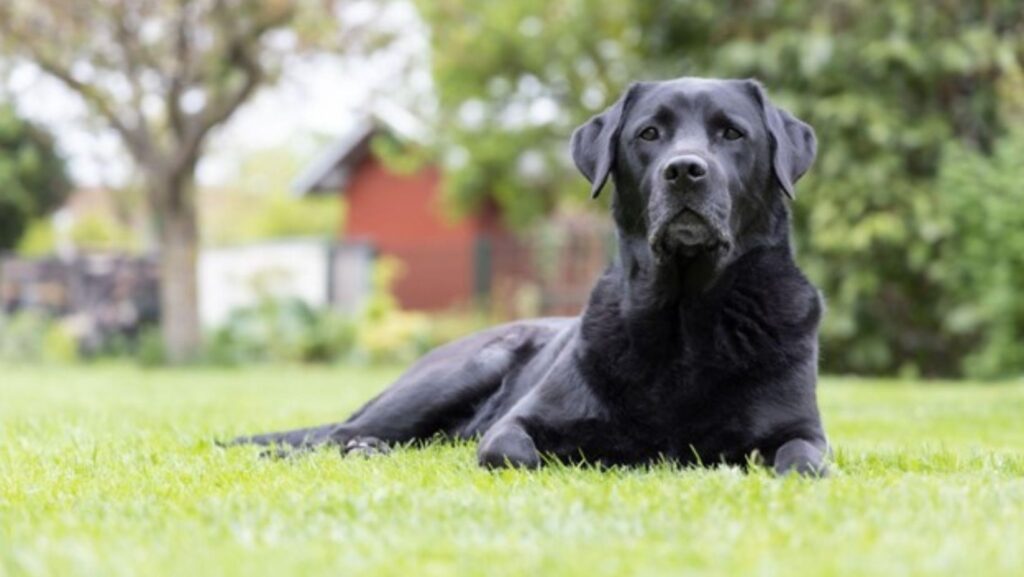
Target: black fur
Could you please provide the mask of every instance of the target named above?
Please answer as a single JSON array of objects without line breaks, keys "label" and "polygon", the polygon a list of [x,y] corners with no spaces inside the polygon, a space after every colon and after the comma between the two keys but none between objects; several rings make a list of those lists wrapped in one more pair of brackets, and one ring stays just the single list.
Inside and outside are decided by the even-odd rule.
[{"label": "black fur", "polygon": [[770,103],[759,84],[751,81],[688,79],[633,85],[616,104],[578,129],[572,139],[573,157],[597,197],[610,177],[616,185],[613,211],[619,238],[619,257],[597,282],[582,317],[521,321],[493,328],[436,349],[414,364],[397,382],[341,424],[244,438],[237,442],[302,447],[330,444],[361,450],[436,437],[480,438],[478,457],[483,466],[539,466],[543,457],[606,464],[638,464],[666,458],[685,464],[747,464],[754,454],[772,464],[778,473],[824,474],[827,445],[816,404],[817,328],[823,310],[819,294],[795,265],[789,239],[789,213],[785,198],[816,156],[816,141],[811,128]]}]

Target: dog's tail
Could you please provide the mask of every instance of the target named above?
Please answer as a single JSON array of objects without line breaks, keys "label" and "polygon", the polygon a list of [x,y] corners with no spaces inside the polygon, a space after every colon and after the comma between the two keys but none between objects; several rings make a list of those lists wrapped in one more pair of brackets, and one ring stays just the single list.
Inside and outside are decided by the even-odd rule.
[{"label": "dog's tail", "polygon": [[290,448],[308,448],[331,443],[344,441],[337,438],[338,434],[344,428],[342,424],[336,423],[316,427],[238,437],[226,443],[217,443],[223,446],[252,445],[289,447]]}]

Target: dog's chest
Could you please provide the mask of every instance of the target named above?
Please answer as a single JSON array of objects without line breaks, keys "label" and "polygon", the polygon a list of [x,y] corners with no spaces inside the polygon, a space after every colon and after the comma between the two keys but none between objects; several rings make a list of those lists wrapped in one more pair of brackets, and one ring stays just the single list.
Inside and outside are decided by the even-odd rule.
[{"label": "dog's chest", "polygon": [[758,381],[739,378],[735,375],[710,370],[698,363],[679,362],[659,376],[643,384],[633,383],[633,394],[626,396],[616,410],[619,417],[619,427],[625,435],[633,439],[636,445],[686,463],[695,462],[698,455],[701,459],[738,456],[755,444],[753,421],[757,404],[764,392]]}]

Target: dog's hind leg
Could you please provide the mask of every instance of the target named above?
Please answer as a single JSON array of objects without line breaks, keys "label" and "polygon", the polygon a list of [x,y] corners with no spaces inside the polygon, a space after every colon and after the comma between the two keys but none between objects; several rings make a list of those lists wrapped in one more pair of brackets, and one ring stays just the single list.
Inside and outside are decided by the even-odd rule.
[{"label": "dog's hind leg", "polygon": [[483,332],[434,350],[419,361],[395,383],[349,418],[335,436],[342,444],[354,437],[371,437],[389,443],[399,443],[429,439],[437,435],[459,436],[462,426],[470,421],[484,402],[498,391],[504,379],[523,358],[531,353],[538,340],[538,333],[516,323]]},{"label": "dog's hind leg", "polygon": [[426,440],[440,434],[458,436],[461,426],[471,419],[479,407],[498,390],[505,376],[550,337],[555,332],[557,323],[534,323],[508,324],[478,333],[433,350],[418,361],[391,386],[356,412],[344,422],[324,426],[244,437],[235,440],[232,444],[253,444],[302,449],[328,444],[340,446],[347,452],[381,452],[387,444]]}]

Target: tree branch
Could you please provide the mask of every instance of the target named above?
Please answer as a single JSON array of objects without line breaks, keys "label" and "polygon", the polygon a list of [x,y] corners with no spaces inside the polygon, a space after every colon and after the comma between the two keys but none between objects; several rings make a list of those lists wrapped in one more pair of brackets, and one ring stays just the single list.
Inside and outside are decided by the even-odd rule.
[{"label": "tree branch", "polygon": [[110,99],[99,90],[74,78],[69,70],[33,51],[32,59],[37,66],[76,93],[91,107],[99,113],[107,122],[124,140],[133,155],[140,161],[149,160],[152,149],[152,145],[145,131],[139,126],[132,126],[125,122],[115,111]]},{"label": "tree branch", "polygon": [[47,35],[41,34],[29,36],[13,25],[13,16],[7,9],[0,9],[0,31],[4,32],[21,48],[26,52],[30,60],[46,73],[80,96],[86,104],[99,114],[116,133],[123,139],[129,150],[140,162],[150,159],[152,144],[145,132],[138,126],[132,126],[118,115],[111,97],[95,87],[79,80],[72,74],[70,67],[45,54],[37,42],[47,43]]},{"label": "tree branch", "polygon": [[[269,15],[246,29],[231,36],[224,49],[228,72],[227,76],[231,76],[231,72],[239,72],[242,77],[239,85],[233,89],[225,89],[213,93],[207,106],[200,112],[191,117],[185,138],[181,144],[174,166],[184,166],[196,156],[205,139],[213,128],[224,123],[244,104],[267,78],[267,72],[261,64],[258,55],[254,53],[263,37],[270,31],[287,23],[295,14],[294,9],[286,9]],[[226,9],[222,1],[215,4],[214,13],[227,29],[235,19]]]},{"label": "tree branch", "polygon": [[169,81],[166,102],[169,122],[171,129],[179,141],[184,140],[187,128],[182,109],[182,97],[192,75],[192,47],[189,32],[190,23],[188,15],[189,9],[187,0],[179,0],[179,12],[175,27],[174,52],[175,61],[174,68]]},{"label": "tree branch", "polygon": [[147,57],[144,48],[137,35],[138,22],[130,22],[129,8],[123,7],[108,12],[108,18],[112,21],[118,41],[122,48],[120,52],[128,72],[125,76],[132,92],[131,97],[135,128],[143,139],[149,143],[152,139],[143,108],[143,100],[145,91],[141,83],[142,76],[147,65],[154,68]]}]

